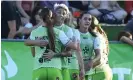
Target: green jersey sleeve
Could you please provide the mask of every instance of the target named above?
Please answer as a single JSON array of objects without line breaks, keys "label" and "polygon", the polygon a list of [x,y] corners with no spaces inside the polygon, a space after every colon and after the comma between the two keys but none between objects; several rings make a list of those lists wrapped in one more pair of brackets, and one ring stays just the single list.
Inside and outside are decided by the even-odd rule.
[{"label": "green jersey sleeve", "polygon": [[96,37],[94,41],[94,49],[101,49],[102,47],[101,41],[100,37]]}]

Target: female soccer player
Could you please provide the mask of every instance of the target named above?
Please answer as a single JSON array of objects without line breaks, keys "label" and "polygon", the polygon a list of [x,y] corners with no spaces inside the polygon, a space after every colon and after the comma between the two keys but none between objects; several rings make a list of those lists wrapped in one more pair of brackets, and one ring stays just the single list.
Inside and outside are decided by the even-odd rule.
[{"label": "female soccer player", "polygon": [[[51,59],[47,60],[44,54],[51,54],[51,52],[54,51],[52,52],[58,53],[53,55],[55,56],[58,55],[61,53],[61,47],[63,46],[68,47],[73,49],[77,49],[77,47],[74,42],[73,42],[65,35],[63,31],[59,30],[60,29],[53,28],[52,11],[47,8],[44,8],[39,11],[39,14],[41,18],[42,18],[45,23],[46,21],[46,26],[40,26],[36,29],[32,31],[30,36],[30,40],[26,40],[25,43],[28,46],[35,46],[35,54],[36,52],[34,59],[34,67],[32,80],[63,80],[61,73],[61,59],[57,57],[57,58],[55,57]],[[49,49],[52,50],[52,51],[50,51],[49,50]]]},{"label": "female soccer player", "polygon": [[[80,42],[80,35],[78,31],[78,30],[73,29],[65,24],[64,25],[65,18],[66,20],[69,16],[70,12],[67,6],[63,4],[56,4],[54,7],[57,24],[56,24],[57,26],[55,27],[57,28],[64,31],[67,36],[71,39],[76,40],[76,42],[80,50],[79,40]],[[67,61],[66,64],[68,65],[64,65],[64,62],[62,68],[63,68],[62,71],[64,76],[64,80],[69,80],[68,78],[69,76],[70,74],[70,80],[77,80],[79,79],[79,68],[78,68],[80,64],[80,69],[82,74],[84,74],[84,69],[82,68],[84,68],[83,64],[81,51],[76,51],[76,54],[75,52],[74,54],[75,51],[71,51],[72,54],[70,58],[70,56],[66,58],[69,59],[65,61]],[[69,71],[69,75],[68,74],[68,69]],[[60,26],[57,25],[59,25],[60,23]],[[82,76],[83,78],[83,75]]]},{"label": "female soccer player", "polygon": [[[65,19],[68,17],[69,13],[68,7],[66,5],[62,4],[55,4],[54,8],[55,12],[55,16],[56,20],[55,24],[55,28],[59,29],[65,32],[65,34],[77,44],[78,48],[78,50],[76,50],[76,54],[71,51],[70,49],[66,48],[68,49],[64,49],[63,47],[62,52],[67,54],[65,56],[67,57],[62,57],[62,71],[63,79],[66,80],[78,80],[79,78],[78,79],[79,71],[78,66],[80,66],[81,78],[83,77],[84,73],[84,67],[83,63],[82,56],[80,49],[79,40],[80,34],[77,33],[77,31],[79,30],[75,30],[69,27],[65,24],[64,23]],[[69,59],[71,58],[67,56],[69,56],[68,53],[71,55],[72,53],[73,58]],[[73,69],[74,67],[74,70],[70,71],[70,75],[69,73],[69,69]],[[70,66],[70,63],[73,67],[70,68],[69,64]],[[73,33],[73,31],[76,32],[76,33]],[[49,55],[50,54],[46,55],[49,56]],[[74,60],[71,60],[72,59]]]},{"label": "female soccer player", "polygon": [[[85,12],[86,13],[82,13],[79,18],[77,22],[78,23],[78,27],[77,28],[79,29],[80,33],[80,42],[81,40],[80,46],[82,50],[82,54],[84,59],[84,64],[86,72],[86,74],[85,79],[88,80],[104,80],[104,79],[108,80],[112,80],[112,75],[111,70],[107,62],[108,56],[105,54],[108,54],[108,45],[107,39],[105,35],[105,34],[102,29],[97,26],[98,22],[96,22],[94,17],[92,17],[89,13]],[[106,41],[107,43],[105,43]]]},{"label": "female soccer player", "polygon": [[[83,80],[85,73],[83,68],[82,70],[82,66],[84,69],[83,63],[82,65],[82,61],[81,63],[80,61],[76,55],[77,54],[81,54],[82,57],[82,53],[81,48],[80,51],[72,51],[72,56],[69,56],[68,59],[68,66],[71,80]],[[80,48],[80,34],[77,28],[76,30],[73,22],[74,19],[71,12],[70,12],[68,17],[65,21],[65,24],[71,27],[73,31],[73,39],[75,39],[79,47]],[[82,58],[83,60],[83,57]]]}]

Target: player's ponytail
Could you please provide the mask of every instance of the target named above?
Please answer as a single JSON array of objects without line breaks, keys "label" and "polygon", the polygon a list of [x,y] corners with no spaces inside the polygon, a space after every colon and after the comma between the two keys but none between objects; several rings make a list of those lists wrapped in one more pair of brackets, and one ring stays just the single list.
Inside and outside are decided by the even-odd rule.
[{"label": "player's ponytail", "polygon": [[51,16],[52,11],[47,8],[43,8],[41,11],[40,15],[45,23],[46,23],[47,30],[48,34],[49,44],[51,46],[49,46],[52,51],[55,51],[55,37],[53,27],[53,19],[52,21],[50,14]]},{"label": "player's ponytail", "polygon": [[94,30],[95,28],[99,34],[100,32],[101,36],[102,34],[104,38],[105,38],[106,42],[106,49],[108,54],[109,52],[109,42],[106,34],[104,30],[102,29],[100,24],[99,23],[99,22],[96,17],[92,16],[92,21],[91,26],[90,26],[92,30],[90,31],[91,33],[93,29]]}]

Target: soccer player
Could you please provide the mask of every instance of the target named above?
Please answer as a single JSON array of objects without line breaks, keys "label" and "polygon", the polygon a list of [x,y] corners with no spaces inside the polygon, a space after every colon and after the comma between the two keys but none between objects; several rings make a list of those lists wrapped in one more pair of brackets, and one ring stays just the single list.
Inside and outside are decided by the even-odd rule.
[{"label": "soccer player", "polygon": [[[64,60],[63,59],[61,60],[64,61],[62,67],[62,72],[64,80],[78,80],[79,78],[78,79],[79,74],[79,70],[78,66],[80,65],[80,70],[82,74],[84,74],[84,68],[83,64],[81,51],[77,51],[75,52],[77,53],[73,53],[76,51],[71,51],[70,53],[72,53],[71,57],[66,57],[66,63],[65,61],[65,57]],[[55,4],[54,8],[56,20],[56,24],[55,26],[56,28],[61,30],[64,31],[64,32],[69,38],[74,40],[75,42],[76,40],[76,43],[79,49],[80,50],[80,44],[79,46],[80,39],[80,35],[78,31],[78,30],[73,29],[64,23],[65,19],[68,18],[68,17],[70,13],[70,12],[67,6],[63,4]],[[81,76],[83,77],[83,75]],[[64,64],[65,63],[67,64]]]},{"label": "soccer player", "polygon": [[63,46],[68,47],[74,49],[78,48],[77,47],[74,42],[73,42],[65,35],[63,31],[59,30],[60,29],[53,28],[53,21],[55,20],[52,20],[52,11],[47,8],[44,8],[39,11],[39,14],[41,18],[42,18],[45,23],[46,21],[46,26],[40,26],[36,29],[32,31],[30,36],[30,40],[26,40],[25,43],[28,46],[35,46],[35,54],[36,52],[34,59],[34,67],[32,80],[63,80],[61,73],[61,59],[57,57],[55,57],[51,59],[46,59],[45,54],[52,54],[52,51],[58,54],[54,54],[54,56],[59,55],[61,52],[61,47]]},{"label": "soccer player", "polygon": [[84,59],[84,63],[86,74],[85,79],[88,80],[104,80],[104,79],[108,80],[112,80],[112,73],[110,68],[108,64],[108,50],[109,52],[108,47],[108,41],[106,35],[101,28],[97,25],[98,23],[98,21],[96,21],[96,18],[92,17],[89,13],[85,12],[81,14],[77,22],[78,24],[77,28],[79,29],[80,33],[80,46],[82,50],[82,54]]},{"label": "soccer player", "polygon": [[[59,29],[65,32],[65,34],[70,38],[68,39],[72,39],[74,43],[75,42],[77,45],[78,49],[75,51],[78,53],[74,54],[73,51],[70,51],[72,50],[68,48],[64,49],[66,48],[62,48],[62,53],[65,54],[62,58],[62,71],[63,79],[66,80],[71,80],[71,79],[73,80],[71,76],[70,78],[70,75],[74,73],[75,78],[74,80],[77,79],[78,79],[79,71],[78,66],[81,66],[80,67],[81,78],[83,77],[84,73],[84,67],[83,62],[82,55],[80,50],[79,39],[76,38],[80,37],[80,35],[75,33],[75,35],[73,35],[73,31],[71,27],[69,27],[65,24],[64,23],[65,20],[69,14],[69,11],[67,6],[63,4],[55,4],[54,8],[55,12],[55,16],[56,20],[55,24],[55,28]],[[72,70],[70,74],[69,72],[69,68],[70,58],[67,57],[72,55],[73,57],[73,53],[74,55],[73,60],[75,61],[72,63],[74,66],[75,67],[76,65],[76,71],[72,73]],[[48,54],[46,55],[50,57],[50,54]],[[77,64],[79,63],[79,65]]]},{"label": "soccer player", "polygon": [[[80,34],[77,28],[76,30],[75,27],[73,24],[73,20],[74,20],[72,15],[70,11],[68,18],[65,20],[65,24],[71,27],[73,32],[73,40],[75,40],[76,41],[78,46],[79,46],[80,51],[72,51],[72,55],[68,57],[68,66],[71,80],[83,80],[85,74],[84,69],[81,68],[84,68],[83,61],[82,52],[80,48]],[[79,54],[81,55],[80,59],[78,56],[75,55]]]}]

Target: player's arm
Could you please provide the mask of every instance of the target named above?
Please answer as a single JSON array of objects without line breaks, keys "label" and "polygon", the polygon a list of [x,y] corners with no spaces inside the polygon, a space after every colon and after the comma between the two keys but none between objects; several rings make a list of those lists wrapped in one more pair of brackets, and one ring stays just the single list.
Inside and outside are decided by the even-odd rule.
[{"label": "player's arm", "polygon": [[94,48],[95,56],[92,60],[93,66],[94,67],[100,64],[101,54],[101,48],[102,46],[101,41],[99,37],[96,37],[94,41]]},{"label": "player's arm", "polygon": [[80,70],[80,78],[83,79],[85,74],[84,65],[83,59],[82,52],[80,48],[80,43],[77,43],[77,47],[78,49],[76,51],[76,55],[77,57]]},{"label": "player's arm", "polygon": [[33,57],[35,57],[35,47],[31,47],[31,52]]},{"label": "player's arm", "polygon": [[77,45],[75,41],[74,43],[70,38],[67,37],[63,31],[60,31],[59,39],[63,45],[67,48],[69,48],[75,50],[77,49]]},{"label": "player's arm", "polygon": [[43,40],[32,40],[28,39],[26,40],[25,41],[25,45],[28,46],[37,46],[42,47],[47,46],[48,42],[49,41]]},{"label": "player's arm", "polygon": [[57,57],[61,57],[70,56],[71,54],[71,49],[76,50],[77,49],[77,45],[76,42],[74,42],[66,36],[64,32],[62,31],[60,31],[59,39],[64,46],[66,47],[64,51],[62,52],[60,53],[62,54],[57,54],[53,56]]},{"label": "player's arm", "polygon": [[96,37],[94,41],[94,49],[95,55],[93,59],[89,59],[88,62],[87,66],[86,64],[85,67],[86,72],[87,71],[96,66],[100,64],[101,54],[100,52],[101,44],[100,38]]},{"label": "player's arm", "polygon": [[30,35],[30,37],[26,40],[24,42],[26,46],[41,46],[39,47],[47,46],[48,42],[48,41],[45,40],[35,39],[36,35],[36,32],[33,30]]}]

